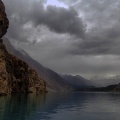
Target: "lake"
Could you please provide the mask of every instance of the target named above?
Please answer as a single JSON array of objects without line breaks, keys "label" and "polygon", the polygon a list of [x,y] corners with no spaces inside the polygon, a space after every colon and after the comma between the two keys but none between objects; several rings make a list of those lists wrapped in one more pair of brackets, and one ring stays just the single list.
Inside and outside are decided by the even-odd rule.
[{"label": "lake", "polygon": [[90,92],[82,93],[76,92],[68,93],[70,92],[66,93],[47,93],[46,95],[42,94],[41,95],[27,94],[28,95],[22,94],[16,94],[9,96],[4,96],[0,97],[0,120],[120,120],[120,94],[110,93],[88,93]]}]

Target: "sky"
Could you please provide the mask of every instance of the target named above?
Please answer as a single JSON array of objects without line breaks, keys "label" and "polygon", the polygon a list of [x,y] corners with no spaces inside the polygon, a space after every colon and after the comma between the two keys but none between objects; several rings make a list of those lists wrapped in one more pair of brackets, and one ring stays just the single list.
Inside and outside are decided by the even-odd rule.
[{"label": "sky", "polygon": [[39,62],[43,65],[61,74],[65,74],[80,75],[86,78],[91,78],[95,76],[101,77],[109,77],[114,76],[120,74],[120,0],[25,0],[3,0],[6,7],[6,11],[10,24],[8,31],[6,36],[16,48],[20,48],[25,50],[30,56]]}]

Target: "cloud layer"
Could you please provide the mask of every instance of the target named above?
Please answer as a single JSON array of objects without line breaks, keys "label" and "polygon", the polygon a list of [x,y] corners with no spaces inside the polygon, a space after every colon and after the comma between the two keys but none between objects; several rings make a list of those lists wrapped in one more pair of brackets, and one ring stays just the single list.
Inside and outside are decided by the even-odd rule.
[{"label": "cloud layer", "polygon": [[[20,0],[22,1],[17,0],[13,0],[9,1],[10,0],[4,0],[4,1],[6,5],[6,11],[7,11],[10,22],[9,36],[14,39],[19,40],[27,41],[31,38],[29,38],[32,32],[33,32],[34,35],[34,29],[38,28],[40,25],[44,25],[48,27],[50,30],[61,34],[62,33],[67,33],[73,35],[77,36],[75,37],[83,38],[85,33],[85,25],[84,27],[83,22],[79,17],[79,15],[75,9],[71,7],[67,9],[62,7],[58,7],[50,5],[46,7],[44,7],[43,3],[46,1],[34,1],[32,0],[28,1]],[[27,24],[29,29],[27,29],[23,26],[27,26]],[[27,6],[29,7],[26,7]]]},{"label": "cloud layer", "polygon": [[117,54],[115,55],[120,55],[120,50],[119,52],[120,46],[120,40],[119,42],[120,34],[120,23],[119,25],[120,19],[120,15],[119,17],[120,9],[120,0],[115,0],[117,1],[111,0],[103,0],[99,1],[93,0],[77,0],[73,2],[72,0],[59,0],[74,7],[82,16],[83,17],[83,21],[87,24],[87,29],[86,38],[82,43],[78,41],[79,42],[75,43],[75,48],[72,53],[85,55],[96,55],[100,54],[100,55],[104,54],[108,55],[112,55]]},{"label": "cloud layer", "polygon": [[10,21],[10,27],[8,31],[7,36],[16,47],[19,47],[24,49],[35,59],[39,61],[44,65],[51,68],[59,73],[66,74],[64,73],[73,74],[80,74],[84,76],[90,77],[95,75],[102,76],[100,75],[107,76],[119,74],[120,68],[119,69],[120,61],[119,63],[120,55],[120,14],[119,16],[120,10],[120,0],[59,0],[57,1],[62,2],[68,6],[68,8],[53,6],[52,5],[46,6],[47,0],[26,0],[28,1],[22,0],[3,0],[6,6],[6,10],[8,17]]}]

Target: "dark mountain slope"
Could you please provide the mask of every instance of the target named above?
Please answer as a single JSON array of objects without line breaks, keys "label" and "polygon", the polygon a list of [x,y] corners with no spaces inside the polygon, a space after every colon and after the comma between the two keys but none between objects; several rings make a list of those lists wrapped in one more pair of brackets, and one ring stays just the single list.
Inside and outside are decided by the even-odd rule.
[{"label": "dark mountain slope", "polygon": [[89,88],[93,86],[92,82],[78,75],[74,76],[70,75],[61,75],[61,77],[66,81],[64,82],[73,88],[76,89]]},{"label": "dark mountain slope", "polygon": [[46,85],[48,90],[65,91],[75,89],[84,88],[88,87],[87,88],[92,86],[92,82],[80,76],[64,75],[60,75],[52,70],[48,68],[45,67],[36,61],[32,58],[23,50],[16,50],[5,37],[4,43],[7,47],[7,49],[8,49],[10,53],[27,62],[31,68],[35,69],[39,75],[43,77],[45,79]]},{"label": "dark mountain slope", "polygon": [[65,91],[69,89],[69,86],[65,84],[65,83],[62,77],[58,74],[55,72],[43,66],[39,63],[30,57],[24,50],[20,50],[20,51],[15,49],[10,43],[8,40],[9,39],[4,38],[4,41],[3,41],[7,48],[7,49],[11,54],[16,56],[20,59],[28,63],[30,67],[36,70],[39,75],[40,76],[41,76],[45,79],[46,85],[48,90]]}]

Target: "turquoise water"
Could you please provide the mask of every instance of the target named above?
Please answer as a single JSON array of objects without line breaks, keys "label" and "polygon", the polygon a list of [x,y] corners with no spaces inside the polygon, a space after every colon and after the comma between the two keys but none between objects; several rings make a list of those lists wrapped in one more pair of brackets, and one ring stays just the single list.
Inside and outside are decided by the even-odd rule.
[{"label": "turquoise water", "polygon": [[49,93],[46,95],[43,94],[41,95],[28,94],[28,95],[19,94],[15,94],[10,96],[6,96],[0,97],[0,120],[120,120],[120,94],[110,93],[82,93],[76,92],[78,93]]}]

